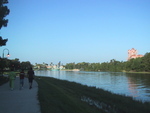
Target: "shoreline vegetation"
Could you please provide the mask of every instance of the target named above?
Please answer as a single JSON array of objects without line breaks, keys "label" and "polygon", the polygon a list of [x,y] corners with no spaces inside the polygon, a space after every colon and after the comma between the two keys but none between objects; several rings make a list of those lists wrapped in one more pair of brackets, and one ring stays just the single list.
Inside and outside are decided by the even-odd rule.
[{"label": "shoreline vegetation", "polygon": [[121,95],[110,93],[112,92],[105,91],[102,89],[98,89],[95,87],[87,87],[89,86],[78,84],[80,83],[70,82],[65,80],[61,80],[50,77],[41,77],[37,76],[35,80],[37,81],[39,90],[38,91],[38,98],[40,102],[41,110],[42,113],[91,113],[150,113],[150,103],[148,102],[143,103],[139,101],[135,101],[132,97],[128,97]]},{"label": "shoreline vegetation", "polygon": [[99,63],[95,63],[83,62],[78,63],[72,62],[74,63],[68,63],[65,65],[65,69],[80,69],[82,71],[101,71],[106,72],[104,71],[115,72],[122,72],[123,70],[128,72],[132,71],[130,72],[150,72],[150,53],[146,53],[143,57],[139,58],[135,58],[135,59],[133,58],[127,61],[120,61],[113,59],[109,61],[100,63],[99,61]]},{"label": "shoreline vegetation", "polygon": [[130,71],[125,73],[130,73],[143,74],[150,74],[150,72],[136,72]]},{"label": "shoreline vegetation", "polygon": [[[150,72],[144,72],[146,71],[141,72],[131,71],[123,71],[125,70],[121,71],[121,72],[130,73],[135,73],[139,74],[137,73],[142,74],[150,74]],[[82,71],[79,69],[62,69],[64,70],[60,70],[63,71]],[[107,71],[92,71],[95,72],[107,72]],[[109,71],[108,72],[112,72],[113,71]]]}]

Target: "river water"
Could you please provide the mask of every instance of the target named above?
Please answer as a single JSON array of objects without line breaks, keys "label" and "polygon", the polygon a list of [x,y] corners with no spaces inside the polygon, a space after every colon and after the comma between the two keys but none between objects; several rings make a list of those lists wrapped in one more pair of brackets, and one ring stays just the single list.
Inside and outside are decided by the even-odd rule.
[{"label": "river water", "polygon": [[48,71],[43,70],[39,71],[35,71],[35,75],[40,76],[54,77],[55,78],[65,80],[76,82],[81,84],[90,86],[94,86],[97,88],[101,88],[105,90],[109,91],[113,93],[129,96],[133,97],[136,101],[137,100],[144,102],[150,102],[150,74],[129,74],[121,72],[95,72],[77,71]]}]

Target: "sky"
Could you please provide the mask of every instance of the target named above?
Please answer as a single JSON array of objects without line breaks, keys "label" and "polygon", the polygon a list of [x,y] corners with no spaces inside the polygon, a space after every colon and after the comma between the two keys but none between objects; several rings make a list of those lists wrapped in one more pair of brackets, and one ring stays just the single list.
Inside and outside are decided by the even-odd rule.
[{"label": "sky", "polygon": [[[9,59],[13,59],[18,58],[21,62],[25,61],[29,61],[33,64],[38,63],[42,63],[44,62],[50,64],[52,61],[55,65],[60,61],[64,64],[73,62],[77,63],[82,62],[97,63],[108,62],[112,59],[119,61],[126,61],[128,56],[127,51],[130,49],[134,48],[138,50],[138,54],[144,55],[145,53],[150,52],[150,0],[41,0],[9,0],[9,4],[6,4],[10,10],[10,14],[4,18],[9,20],[7,27],[3,27],[0,31],[0,35],[5,39],[9,38],[6,46],[0,47],[0,54],[2,54],[5,48],[9,49],[10,56]],[[4,54],[6,55],[8,51],[5,49]]]}]

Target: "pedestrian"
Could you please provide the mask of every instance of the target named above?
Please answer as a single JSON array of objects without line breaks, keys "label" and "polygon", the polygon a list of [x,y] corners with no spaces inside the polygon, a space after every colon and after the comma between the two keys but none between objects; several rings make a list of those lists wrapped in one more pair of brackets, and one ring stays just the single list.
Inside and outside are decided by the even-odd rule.
[{"label": "pedestrian", "polygon": [[24,84],[24,80],[25,74],[23,69],[22,69],[19,75],[20,79],[20,90],[23,89]]},{"label": "pedestrian", "polygon": [[8,78],[9,76],[9,85],[11,90],[14,90],[14,82],[16,77],[16,73],[12,70],[14,69],[11,69],[11,73],[10,71]]},{"label": "pedestrian", "polygon": [[28,75],[29,85],[29,89],[33,88],[32,87],[32,83],[34,78],[34,72],[32,68],[30,68],[29,72],[28,70]]}]

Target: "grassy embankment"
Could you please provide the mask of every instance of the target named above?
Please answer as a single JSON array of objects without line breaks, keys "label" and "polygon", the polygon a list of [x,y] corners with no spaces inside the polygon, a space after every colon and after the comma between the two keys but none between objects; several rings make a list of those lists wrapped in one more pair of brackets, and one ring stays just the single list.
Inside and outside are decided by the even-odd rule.
[{"label": "grassy embankment", "polygon": [[134,101],[131,97],[127,97],[110,93],[101,89],[97,89],[94,87],[90,87],[73,82],[69,82],[64,80],[59,80],[54,78],[46,77],[40,77],[40,80],[38,77],[36,80],[39,86],[38,97],[40,102],[41,110],[42,113],[109,113],[150,113],[150,103],[144,103],[136,101]]}]

